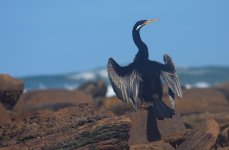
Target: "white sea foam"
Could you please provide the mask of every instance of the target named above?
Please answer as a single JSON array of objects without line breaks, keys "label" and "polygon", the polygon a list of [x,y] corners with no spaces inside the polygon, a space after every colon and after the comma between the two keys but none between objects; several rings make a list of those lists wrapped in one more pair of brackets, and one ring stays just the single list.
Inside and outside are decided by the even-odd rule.
[{"label": "white sea foam", "polygon": [[115,94],[111,85],[110,84],[107,88],[107,92],[106,95],[107,97],[111,97],[115,95]]},{"label": "white sea foam", "polygon": [[201,82],[197,82],[195,85],[195,87],[200,88],[207,88],[211,86],[207,83],[206,82],[200,81]]},{"label": "white sea foam", "polygon": [[191,89],[192,87],[192,85],[190,84],[185,84],[185,88],[187,89]]},{"label": "white sea foam", "polygon": [[23,93],[27,93],[28,89],[27,91],[27,88],[24,88]]},{"label": "white sea foam", "polygon": [[102,69],[98,71],[99,76],[103,78],[108,78],[107,69]]},{"label": "white sea foam", "polygon": [[48,88],[42,83],[40,83],[38,87],[39,90],[46,90]]},{"label": "white sea foam", "polygon": [[96,77],[95,73],[91,72],[84,72],[82,73],[81,73],[74,75],[69,76],[68,78],[74,80],[81,80],[79,79],[88,80],[94,80]]},{"label": "white sea foam", "polygon": [[78,85],[71,85],[65,84],[64,87],[64,89],[71,91],[72,91],[78,88]]}]

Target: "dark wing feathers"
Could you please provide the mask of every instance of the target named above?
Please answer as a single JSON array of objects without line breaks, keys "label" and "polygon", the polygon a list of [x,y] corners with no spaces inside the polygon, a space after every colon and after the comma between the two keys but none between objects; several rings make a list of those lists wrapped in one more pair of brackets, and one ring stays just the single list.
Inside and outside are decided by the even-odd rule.
[{"label": "dark wing feathers", "polygon": [[127,65],[129,66],[122,67],[111,58],[108,61],[108,76],[111,82],[112,87],[118,98],[125,102],[130,102],[135,109],[137,109],[140,102],[139,95],[139,88],[142,80],[141,77],[138,72],[133,69],[132,65]]},{"label": "dark wing feathers", "polygon": [[174,109],[175,107],[175,95],[179,96],[177,97],[182,97],[182,93],[181,88],[179,81],[179,79],[176,72],[175,66],[170,56],[166,54],[163,57],[163,59],[165,63],[164,71],[162,68],[161,74],[164,79],[168,85],[169,87],[168,91],[170,100],[171,100],[172,106]]}]

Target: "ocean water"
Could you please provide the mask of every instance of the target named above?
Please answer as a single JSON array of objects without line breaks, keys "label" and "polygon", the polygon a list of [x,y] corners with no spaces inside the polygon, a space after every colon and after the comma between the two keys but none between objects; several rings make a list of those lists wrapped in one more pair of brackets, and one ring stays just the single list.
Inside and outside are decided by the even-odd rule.
[{"label": "ocean water", "polygon": [[[107,95],[110,96],[114,94],[109,82],[106,68],[104,67],[105,68],[100,68],[88,71],[87,72],[69,73],[57,75],[45,75],[33,76],[21,77],[20,79],[24,82],[25,86],[25,92],[29,90],[46,89],[52,89],[63,88],[68,90],[72,90],[77,89],[78,86],[86,82],[91,81],[96,81],[100,79],[101,79],[105,80],[108,86],[108,90]],[[229,67],[202,67],[194,68],[182,67],[178,67],[177,71],[180,79],[181,84],[187,88],[191,88],[195,87],[202,88],[213,86],[224,82],[229,82]]]}]

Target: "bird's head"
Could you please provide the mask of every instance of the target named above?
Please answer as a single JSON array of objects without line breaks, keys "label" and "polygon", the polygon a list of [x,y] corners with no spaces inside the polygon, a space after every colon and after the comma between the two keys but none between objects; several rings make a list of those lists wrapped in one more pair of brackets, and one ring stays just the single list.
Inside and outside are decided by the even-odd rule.
[{"label": "bird's head", "polygon": [[160,19],[158,18],[154,19],[148,20],[141,20],[137,22],[136,23],[134,26],[134,30],[140,30],[143,26],[156,21]]}]

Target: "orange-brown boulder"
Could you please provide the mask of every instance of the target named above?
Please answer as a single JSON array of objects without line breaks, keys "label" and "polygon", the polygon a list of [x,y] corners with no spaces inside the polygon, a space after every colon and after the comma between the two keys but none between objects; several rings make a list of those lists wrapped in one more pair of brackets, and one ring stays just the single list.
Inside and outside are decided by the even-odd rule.
[{"label": "orange-brown boulder", "polygon": [[79,104],[79,105],[62,109],[55,112],[50,112],[43,114],[43,113],[31,116],[19,122],[15,122],[15,124],[4,129],[5,137],[4,139],[0,139],[0,146],[1,146],[7,149],[74,149],[99,149],[103,150],[112,149],[129,149],[128,140],[128,134],[131,123],[130,119],[124,116],[117,117],[108,112],[100,111],[96,111],[93,105],[85,104]]},{"label": "orange-brown boulder", "polygon": [[150,107],[149,110],[142,109],[137,111],[138,112],[131,112],[126,114],[126,116],[130,118],[132,120],[132,124],[129,135],[129,144],[146,144],[155,141],[159,140],[163,140],[167,142],[174,142],[183,138],[186,133],[186,129],[182,121],[180,116],[177,114],[175,115],[171,118],[164,118],[163,120],[159,120],[155,118],[154,112]]},{"label": "orange-brown boulder", "polygon": [[225,128],[221,130],[221,131],[218,137],[216,147],[217,145],[217,149],[222,148],[228,148],[229,146],[229,126]]},{"label": "orange-brown boulder", "polygon": [[10,124],[12,122],[11,117],[7,110],[4,108],[2,104],[0,104],[0,126],[5,126],[3,125]]},{"label": "orange-brown boulder", "polygon": [[0,74],[0,101],[5,108],[11,110],[17,102],[22,92],[23,92],[24,86],[23,82],[14,78],[11,77],[11,76],[4,74]]},{"label": "orange-brown boulder", "polygon": [[78,90],[83,91],[87,93],[92,95],[93,98],[99,98],[97,97],[101,98],[102,96],[102,98],[106,96],[107,88],[107,86],[104,80],[99,80],[96,82],[90,81],[83,84],[78,87]]},{"label": "orange-brown boulder", "polygon": [[192,129],[187,135],[186,138],[182,144],[177,147],[177,150],[210,150],[216,142],[216,140],[219,134],[219,126],[217,122],[213,119],[209,119],[211,120],[205,121],[206,122],[200,124],[196,129]]},{"label": "orange-brown boulder", "polygon": [[219,112],[213,113],[207,112],[194,114],[186,115],[182,116],[182,119],[186,125],[190,126],[192,128],[196,126],[198,126],[199,123],[203,121],[205,121],[211,119],[215,119],[222,129],[223,128],[226,126],[229,126],[229,110],[226,112]]},{"label": "orange-brown boulder", "polygon": [[222,83],[216,86],[215,87],[215,88],[224,94],[227,98],[229,101],[229,82],[224,82],[226,83]]},{"label": "orange-brown boulder", "polygon": [[56,110],[66,107],[80,104],[87,103],[93,104],[93,100],[91,96],[91,95],[84,93],[86,92],[78,91],[71,91],[59,89],[52,89],[48,90],[43,90],[31,91],[23,94],[17,104],[14,108],[14,111],[18,113],[26,112],[37,111],[45,109]]},{"label": "orange-brown boulder", "polygon": [[[208,88],[204,89],[195,88],[193,89],[184,90],[183,92],[183,96],[181,99],[177,99],[176,102],[176,111],[180,113],[182,115],[188,115],[192,114],[209,112],[212,113],[224,112],[228,112],[229,108],[229,102],[224,94],[220,91],[214,88]],[[130,104],[127,104],[118,99],[116,96],[110,98],[106,98],[102,101],[102,105],[107,109],[115,113],[116,114],[121,115],[128,111],[133,111],[133,110]],[[163,99],[170,107],[170,103],[167,94],[166,93],[163,98]]]},{"label": "orange-brown boulder", "polygon": [[[223,93],[213,88],[199,89],[201,88],[193,88],[195,89],[184,90],[183,92],[183,96],[181,99],[177,99],[176,102],[176,111],[180,113],[182,115],[186,115],[194,113],[199,113],[210,112],[214,113],[217,112],[228,111],[229,109],[229,102]],[[169,96],[165,95],[164,100],[167,101],[167,104],[170,105],[169,102],[168,97]]]},{"label": "orange-brown boulder", "polygon": [[129,111],[134,111],[134,110],[130,103],[125,103],[117,98],[115,95],[114,97],[106,98],[101,101],[100,107],[101,107],[112,112],[117,115],[122,115]]}]

